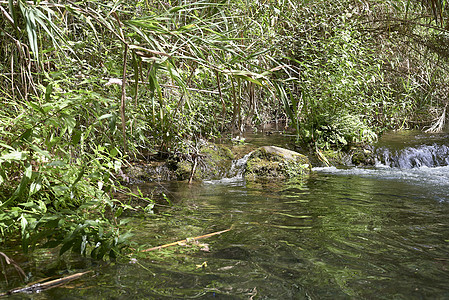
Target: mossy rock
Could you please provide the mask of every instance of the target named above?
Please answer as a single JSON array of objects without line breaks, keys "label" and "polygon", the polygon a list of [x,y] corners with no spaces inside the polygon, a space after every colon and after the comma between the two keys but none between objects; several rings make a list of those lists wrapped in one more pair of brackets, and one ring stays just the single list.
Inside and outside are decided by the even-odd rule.
[{"label": "mossy rock", "polygon": [[245,172],[245,177],[247,180],[266,179],[283,179],[297,177],[303,177],[309,174],[311,170],[311,166],[309,160],[305,155],[286,149],[274,146],[265,146],[257,149],[252,153],[248,159]]},{"label": "mossy rock", "polygon": [[[201,148],[197,157],[197,164],[193,178],[195,180],[203,180],[220,179],[226,176],[230,169],[235,156],[230,149],[222,145],[212,144],[207,144]],[[178,180],[185,180],[189,179],[194,164],[190,161],[184,160],[177,163],[177,167],[175,172]]]},{"label": "mossy rock", "polygon": [[363,148],[358,148],[354,150],[353,149],[352,158],[352,163],[356,166],[374,166],[375,164],[375,157],[374,153],[371,149]]},{"label": "mossy rock", "polygon": [[326,161],[326,159],[328,163],[333,166],[346,166],[351,164],[351,155],[346,152],[342,150],[338,150],[328,149],[329,150],[324,150],[320,151],[321,156],[320,154],[319,156],[318,152],[315,152],[315,156],[317,161],[315,162],[317,166],[327,166]]},{"label": "mossy rock", "polygon": [[176,177],[173,171],[169,169],[168,164],[164,162],[153,161],[147,163],[143,162],[137,163],[128,167],[124,170],[124,174],[119,175],[126,182],[130,183],[134,183],[144,181],[150,182],[153,181],[163,181],[172,180],[176,178]]},{"label": "mossy rock", "polygon": [[188,180],[191,174],[193,164],[188,161],[184,160],[177,163],[174,172],[177,179],[178,180]]}]

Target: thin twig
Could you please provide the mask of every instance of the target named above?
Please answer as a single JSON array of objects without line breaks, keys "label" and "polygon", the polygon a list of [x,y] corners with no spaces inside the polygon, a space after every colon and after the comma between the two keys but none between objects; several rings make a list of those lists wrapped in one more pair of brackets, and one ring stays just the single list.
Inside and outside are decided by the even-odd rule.
[{"label": "thin twig", "polygon": [[2,256],[4,260],[5,261],[1,260],[2,267],[4,271],[5,281],[8,282],[6,274],[6,267],[4,264],[4,262],[8,265],[12,265],[16,270],[19,275],[21,275],[21,276],[23,280],[26,276],[24,272],[20,266],[12,259],[8,257],[5,253],[1,252],[0,251],[0,256]]},{"label": "thin twig", "polygon": [[94,271],[87,271],[85,272],[77,273],[72,275],[41,283],[32,284],[32,285],[21,288],[18,288],[10,290],[5,293],[0,294],[0,297],[20,293],[38,293],[42,291],[43,290],[53,288],[62,285],[79,278],[84,275]]},{"label": "thin twig", "polygon": [[194,175],[195,173],[198,161],[198,157],[196,154],[194,158],[194,162],[191,172],[190,177],[188,183],[191,184],[192,184]]},{"label": "thin twig", "polygon": [[163,249],[171,246],[180,245],[194,241],[196,241],[202,239],[207,238],[224,233],[229,231],[233,228],[231,226],[231,228],[224,230],[212,233],[206,234],[207,235],[198,236],[193,238],[189,238],[171,243],[155,247],[154,247],[140,251],[141,252],[146,252]]}]

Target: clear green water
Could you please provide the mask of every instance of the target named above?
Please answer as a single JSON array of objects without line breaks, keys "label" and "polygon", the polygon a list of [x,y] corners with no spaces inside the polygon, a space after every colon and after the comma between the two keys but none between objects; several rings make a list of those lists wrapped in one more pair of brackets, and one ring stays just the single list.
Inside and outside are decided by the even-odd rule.
[{"label": "clear green water", "polygon": [[59,274],[65,267],[79,272],[93,269],[95,274],[86,276],[66,287],[55,288],[38,294],[17,296],[16,298],[43,299],[162,299],[185,298],[214,299],[328,299],[449,299],[449,169],[445,167],[404,170],[378,167],[370,169],[339,169],[333,168],[317,169],[311,177],[303,182],[291,182],[250,184],[238,179],[201,183],[190,187],[183,183],[149,184],[141,186],[142,191],[149,193],[155,189],[164,189],[169,198],[176,202],[173,207],[162,209],[158,215],[135,219],[135,240],[140,244],[155,246],[233,227],[231,231],[200,241],[208,244],[208,252],[200,250],[200,246],[170,248],[137,256],[137,263],[124,262],[109,264],[71,258],[49,264],[44,253],[36,254],[27,267],[41,276]]}]

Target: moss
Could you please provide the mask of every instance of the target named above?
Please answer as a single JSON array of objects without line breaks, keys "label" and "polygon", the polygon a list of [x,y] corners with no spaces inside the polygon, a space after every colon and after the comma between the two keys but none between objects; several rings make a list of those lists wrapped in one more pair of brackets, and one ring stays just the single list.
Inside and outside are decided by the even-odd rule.
[{"label": "moss", "polygon": [[[330,149],[328,150],[324,150],[323,149],[322,154],[327,160],[330,164],[331,165],[338,166],[347,165],[350,159],[350,158],[347,153],[346,153],[341,150],[334,150]],[[316,153],[317,159],[321,162],[324,166],[325,164],[322,159]]]},{"label": "moss", "polygon": [[371,150],[362,148],[361,149],[357,149],[353,151],[352,158],[352,163],[357,166],[371,166],[375,165],[375,159],[374,154]]},{"label": "moss", "polygon": [[264,178],[280,179],[291,178],[299,176],[304,176],[310,173],[310,164],[308,158],[302,154],[278,147],[265,146],[267,147],[261,147],[254,151],[248,160],[246,168],[245,179],[252,180]]},{"label": "moss", "polygon": [[[197,157],[198,161],[193,178],[194,180],[217,179],[224,177],[231,167],[234,156],[231,150],[225,146],[214,144],[208,144],[201,148]],[[171,168],[175,173],[177,180],[186,180],[190,178],[193,166],[192,162],[186,160],[182,160],[171,164]]]},{"label": "moss", "polygon": [[207,156],[211,159],[216,161],[227,160],[232,160],[234,159],[234,155],[230,149],[222,145],[212,144],[208,144],[208,145],[202,148],[201,147],[200,153]]},{"label": "moss", "polygon": [[186,161],[180,161],[182,162],[178,162],[177,167],[175,171],[175,173],[177,180],[185,180],[189,179],[191,172],[192,168],[192,164],[190,162]]},{"label": "moss", "polygon": [[195,169],[194,179],[198,180],[211,179],[218,179],[224,177],[229,170],[231,166],[234,156],[231,150],[223,145],[212,144],[208,144],[201,148],[199,155],[199,159],[196,170]]},{"label": "moss", "polygon": [[277,162],[275,157],[273,161],[262,156],[262,158],[257,156],[248,160],[246,170],[245,177],[248,179],[254,179],[257,177],[272,177],[281,179],[286,177],[283,166],[278,160]]}]

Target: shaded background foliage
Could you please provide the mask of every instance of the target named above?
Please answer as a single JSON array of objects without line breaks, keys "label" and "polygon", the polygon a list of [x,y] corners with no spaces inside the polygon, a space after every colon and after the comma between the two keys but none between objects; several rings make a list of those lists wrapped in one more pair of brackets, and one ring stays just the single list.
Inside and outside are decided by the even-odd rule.
[{"label": "shaded background foliage", "polygon": [[[44,236],[48,246],[62,245],[62,252],[70,249],[97,257],[116,253],[125,240],[116,219],[128,205],[110,199],[123,165],[132,159],[196,151],[187,141],[216,137],[227,131],[241,131],[250,126],[284,119],[296,130],[298,143],[316,148],[346,147],[352,144],[373,142],[383,130],[414,127],[441,130],[446,119],[447,91],[447,12],[444,1],[360,1],[346,0],[334,2],[277,0],[273,1],[143,1],[10,1],[0,1],[0,134],[0,199],[1,203],[0,228],[2,237],[11,232],[21,232],[25,250],[34,245]],[[96,210],[86,211],[87,204],[96,206]],[[50,233],[56,227],[58,234]]]}]

